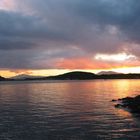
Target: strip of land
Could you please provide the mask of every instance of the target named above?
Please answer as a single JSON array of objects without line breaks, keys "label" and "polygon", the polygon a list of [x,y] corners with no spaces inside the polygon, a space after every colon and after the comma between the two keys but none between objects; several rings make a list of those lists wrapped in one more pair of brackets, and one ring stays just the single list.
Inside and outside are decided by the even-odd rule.
[{"label": "strip of land", "polygon": [[34,80],[87,80],[102,79],[140,79],[140,74],[104,74],[100,75],[88,72],[74,71],[75,72],[71,72],[59,75],[54,76],[42,77],[27,77],[20,79],[5,78],[0,76],[0,81],[19,81]]}]

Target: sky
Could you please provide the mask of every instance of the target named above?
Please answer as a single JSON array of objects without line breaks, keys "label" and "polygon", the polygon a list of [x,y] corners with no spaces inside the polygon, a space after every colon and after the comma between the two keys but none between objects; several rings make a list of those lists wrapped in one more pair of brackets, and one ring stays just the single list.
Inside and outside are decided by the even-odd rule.
[{"label": "sky", "polygon": [[139,73],[140,69],[140,1],[138,0],[72,0],[23,0],[25,1],[17,0],[0,0],[0,75],[7,77],[23,73],[34,75],[53,75],[70,71],[77,70],[90,71],[95,73],[102,70],[110,70],[127,73]]}]

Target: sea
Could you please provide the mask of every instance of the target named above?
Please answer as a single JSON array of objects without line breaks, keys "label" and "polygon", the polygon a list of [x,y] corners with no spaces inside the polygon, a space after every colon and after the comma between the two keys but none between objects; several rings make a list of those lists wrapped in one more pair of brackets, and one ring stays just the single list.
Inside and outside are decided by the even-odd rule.
[{"label": "sea", "polygon": [[56,81],[58,80],[50,81],[22,81],[0,82],[0,140],[140,140],[140,116],[137,114],[133,114],[128,110],[121,108],[116,108],[113,106],[117,103],[111,101],[113,99],[117,99],[126,97],[130,96],[132,97],[140,95],[140,80],[88,80],[80,81],[76,80],[72,81],[66,80]]}]

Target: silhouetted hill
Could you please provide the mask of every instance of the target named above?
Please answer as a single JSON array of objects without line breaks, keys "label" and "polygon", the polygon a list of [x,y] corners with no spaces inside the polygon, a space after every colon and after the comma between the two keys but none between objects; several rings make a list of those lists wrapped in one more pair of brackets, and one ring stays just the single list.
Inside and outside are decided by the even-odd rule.
[{"label": "silhouetted hill", "polygon": [[82,80],[91,79],[95,79],[96,77],[96,75],[92,73],[88,72],[84,72],[76,71],[75,72],[71,72],[60,75],[47,77],[50,79],[65,80]]},{"label": "silhouetted hill", "polygon": [[46,79],[59,80],[83,80],[98,79],[140,79],[140,74],[118,74],[102,75],[97,75],[92,73],[86,72],[80,72],[76,71],[78,72],[71,72],[60,75],[54,76],[46,77]]},{"label": "silhouetted hill", "polygon": [[140,79],[140,74],[112,74],[110,75],[99,75],[99,79]]},{"label": "silhouetted hill", "polygon": [[0,76],[0,81],[2,81],[6,80],[4,77]]},{"label": "silhouetted hill", "polygon": [[19,81],[34,80],[87,80],[102,79],[140,79],[140,74],[117,74],[97,75],[93,73],[88,72],[74,71],[75,72],[70,72],[63,74],[54,76],[42,77],[29,77],[22,79],[6,79],[2,77],[0,78],[1,82],[2,80],[13,81]]}]

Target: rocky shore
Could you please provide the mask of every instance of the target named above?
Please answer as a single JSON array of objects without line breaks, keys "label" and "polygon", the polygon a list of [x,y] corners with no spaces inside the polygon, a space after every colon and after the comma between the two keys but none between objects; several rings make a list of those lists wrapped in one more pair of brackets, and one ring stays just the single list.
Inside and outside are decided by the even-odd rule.
[{"label": "rocky shore", "polygon": [[128,97],[116,100],[112,100],[112,102],[116,102],[118,103],[114,106],[117,108],[124,108],[128,109],[133,113],[139,113],[140,115],[140,95],[139,95],[135,97]]}]

